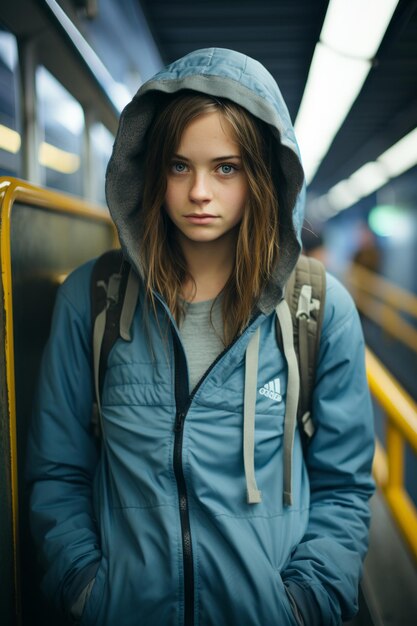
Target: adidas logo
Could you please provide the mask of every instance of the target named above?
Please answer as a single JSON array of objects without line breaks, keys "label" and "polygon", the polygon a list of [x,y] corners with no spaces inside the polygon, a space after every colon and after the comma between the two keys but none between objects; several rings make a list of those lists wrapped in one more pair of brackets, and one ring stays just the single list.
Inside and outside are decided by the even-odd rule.
[{"label": "adidas logo", "polygon": [[269,398],[278,402],[282,400],[280,385],[280,380],[281,379],[277,378],[267,383],[259,389],[259,393]]}]

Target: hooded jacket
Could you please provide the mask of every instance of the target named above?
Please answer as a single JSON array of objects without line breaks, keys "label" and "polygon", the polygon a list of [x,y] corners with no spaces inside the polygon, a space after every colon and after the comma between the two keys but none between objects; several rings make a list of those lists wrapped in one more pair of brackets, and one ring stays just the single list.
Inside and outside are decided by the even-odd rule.
[{"label": "hooded jacket", "polygon": [[[355,614],[361,564],[366,551],[369,514],[367,501],[374,488],[370,473],[373,450],[372,414],[364,367],[364,344],[357,313],[349,295],[333,277],[327,276],[327,293],[312,409],[316,432],[304,455],[298,430],[294,430],[291,448],[291,503],[284,498],[284,433],[288,401],[287,388],[289,370],[286,356],[278,347],[275,334],[275,307],[281,302],[285,284],[297,260],[304,199],[302,167],[288,111],[275,81],[260,63],[230,50],[211,49],[195,51],[166,68],[144,84],[122,114],[106,181],[107,200],[124,251],[140,280],[144,273],[138,256],[145,135],[160,95],[190,89],[233,100],[270,125],[280,162],[280,258],[274,275],[258,302],[258,313],[244,331],[211,366],[190,395],[188,389],[187,364],[176,324],[160,296],[156,320],[151,316],[145,333],[143,322],[144,304],[140,294],[132,324],[130,341],[117,340],[109,356],[102,398],[103,437],[98,451],[90,430],[92,396],[90,294],[91,262],[74,271],[59,290],[50,337],[44,356],[29,443],[28,477],[31,484],[32,527],[44,564],[43,590],[67,614],[87,585],[89,592],[81,619],[81,625],[120,626],[197,626],[335,625]],[[245,373],[248,366],[248,346],[258,337],[254,386],[253,473],[262,496],[247,502],[244,453]],[[280,394],[264,394],[270,382],[279,380]]]}]

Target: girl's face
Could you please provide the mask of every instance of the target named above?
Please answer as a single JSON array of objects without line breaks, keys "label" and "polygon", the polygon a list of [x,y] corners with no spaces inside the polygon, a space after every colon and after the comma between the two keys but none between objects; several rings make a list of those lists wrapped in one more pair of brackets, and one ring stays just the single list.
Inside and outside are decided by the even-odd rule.
[{"label": "girl's face", "polygon": [[176,227],[180,236],[195,242],[212,242],[232,233],[235,228],[241,221],[248,197],[248,184],[246,175],[242,167],[241,152],[228,121],[218,112],[211,112],[202,115],[190,122],[184,131],[176,153],[172,158],[167,177],[167,189],[165,199],[165,210]]}]

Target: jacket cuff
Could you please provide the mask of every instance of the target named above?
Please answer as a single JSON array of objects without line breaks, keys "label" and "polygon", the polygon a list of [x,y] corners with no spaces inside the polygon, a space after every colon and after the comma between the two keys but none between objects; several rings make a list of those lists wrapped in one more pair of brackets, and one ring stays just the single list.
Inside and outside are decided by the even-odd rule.
[{"label": "jacket cuff", "polygon": [[287,594],[292,605],[295,609],[294,612],[296,619],[301,619],[300,624],[302,625],[315,626],[322,626],[322,621],[320,608],[316,600],[314,595],[310,589],[299,585],[291,580],[287,580],[285,583]]}]

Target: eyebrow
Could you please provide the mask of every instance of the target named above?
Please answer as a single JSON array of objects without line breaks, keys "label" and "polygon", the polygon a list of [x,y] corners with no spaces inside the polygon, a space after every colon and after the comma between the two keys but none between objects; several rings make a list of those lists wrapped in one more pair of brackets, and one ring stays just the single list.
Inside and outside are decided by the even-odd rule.
[{"label": "eyebrow", "polygon": [[[241,157],[238,155],[227,155],[218,157],[212,159],[212,162],[219,162],[227,160],[235,159],[236,160],[241,160]],[[178,154],[174,154],[172,158],[173,158],[184,161],[189,162],[189,159],[183,155]]]}]

